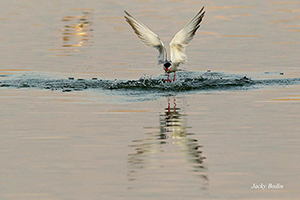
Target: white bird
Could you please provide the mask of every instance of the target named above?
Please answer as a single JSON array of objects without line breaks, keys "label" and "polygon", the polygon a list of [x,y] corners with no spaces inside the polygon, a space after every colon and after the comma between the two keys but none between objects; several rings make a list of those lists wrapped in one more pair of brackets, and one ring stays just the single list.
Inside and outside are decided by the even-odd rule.
[{"label": "white bird", "polygon": [[174,72],[174,76],[173,81],[175,81],[175,73],[178,69],[180,63],[184,64],[187,60],[187,56],[185,53],[185,49],[188,44],[193,38],[200,25],[205,13],[203,6],[202,8],[192,20],[182,29],[176,34],[170,43],[170,60],[167,60],[167,53],[165,47],[163,43],[157,35],[149,29],[141,22],[128,13],[129,12],[124,11],[126,15],[124,16],[129,24],[137,35],[145,45],[151,47],[155,47],[159,51],[158,60],[158,65],[163,64],[165,72],[168,74],[168,83],[169,81],[169,73]]}]

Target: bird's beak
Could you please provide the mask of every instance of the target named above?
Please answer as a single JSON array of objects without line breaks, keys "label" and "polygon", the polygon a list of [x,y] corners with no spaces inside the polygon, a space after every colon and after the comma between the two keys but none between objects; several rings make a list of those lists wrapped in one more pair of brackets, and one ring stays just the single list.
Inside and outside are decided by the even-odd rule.
[{"label": "bird's beak", "polygon": [[168,72],[168,68],[167,69],[166,67],[165,72]]}]

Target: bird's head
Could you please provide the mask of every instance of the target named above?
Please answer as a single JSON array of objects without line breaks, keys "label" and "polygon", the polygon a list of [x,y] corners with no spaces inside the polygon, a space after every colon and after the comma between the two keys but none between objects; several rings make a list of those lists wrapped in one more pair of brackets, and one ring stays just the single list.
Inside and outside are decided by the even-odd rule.
[{"label": "bird's head", "polygon": [[164,69],[167,74],[168,72],[169,68],[171,65],[172,64],[168,61],[166,61],[163,66],[164,66]]}]

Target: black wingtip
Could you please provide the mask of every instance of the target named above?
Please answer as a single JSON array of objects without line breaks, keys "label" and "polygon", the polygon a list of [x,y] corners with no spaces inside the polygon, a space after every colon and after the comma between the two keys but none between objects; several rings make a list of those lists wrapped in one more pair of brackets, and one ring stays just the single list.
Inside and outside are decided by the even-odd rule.
[{"label": "black wingtip", "polygon": [[203,6],[199,12],[200,13],[204,10],[205,6]]},{"label": "black wingtip", "polygon": [[124,12],[127,16],[131,17],[131,16],[125,9]]}]

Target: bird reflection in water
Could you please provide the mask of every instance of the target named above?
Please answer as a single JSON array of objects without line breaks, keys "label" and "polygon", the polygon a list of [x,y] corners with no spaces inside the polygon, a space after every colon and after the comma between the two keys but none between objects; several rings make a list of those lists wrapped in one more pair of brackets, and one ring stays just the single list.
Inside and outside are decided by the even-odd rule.
[{"label": "bird reflection in water", "polygon": [[[172,163],[170,168],[178,167],[177,170],[180,170],[181,175],[186,172],[191,175],[198,178],[193,180],[199,180],[194,184],[199,186],[202,190],[208,189],[208,182],[207,169],[204,162],[205,158],[202,151],[203,146],[199,145],[197,139],[192,138],[193,133],[188,133],[187,120],[187,115],[180,112],[182,112],[177,103],[174,97],[172,99],[168,98],[168,105],[165,109],[164,112],[159,115],[159,121],[160,125],[156,127],[144,127],[145,129],[154,130],[154,131],[146,133],[147,137],[146,139],[138,140],[133,140],[131,145],[128,146],[134,149],[134,153],[128,155],[128,161],[129,167],[128,180],[132,182],[148,177],[153,181],[153,177],[147,173],[157,174],[162,173],[158,181],[162,181],[164,176],[169,177],[179,173],[177,172],[172,173],[172,170],[168,169],[168,164]],[[182,164],[182,160],[184,169],[181,168]],[[184,172],[181,170],[188,169]],[[166,169],[166,172],[161,172]]]},{"label": "bird reflection in water", "polygon": [[66,23],[63,29],[61,29],[62,33],[62,39],[63,43],[62,45],[64,52],[63,50],[63,55],[67,56],[71,56],[75,52],[80,51],[80,48],[83,47],[91,46],[93,42],[92,40],[91,42],[93,28],[92,30],[92,15],[91,10],[84,10],[79,9],[81,10],[76,10],[74,11],[79,11],[83,12],[79,15],[70,16],[66,16],[62,17],[62,21]]}]

